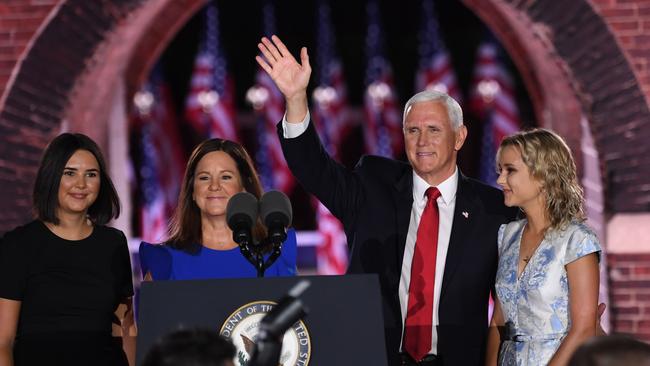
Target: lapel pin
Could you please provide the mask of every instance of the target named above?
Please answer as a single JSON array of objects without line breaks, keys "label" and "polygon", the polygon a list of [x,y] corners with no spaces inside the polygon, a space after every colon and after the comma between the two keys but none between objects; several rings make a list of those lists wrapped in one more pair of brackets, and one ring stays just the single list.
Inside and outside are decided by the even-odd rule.
[{"label": "lapel pin", "polygon": [[469,215],[469,213],[465,211],[464,211],[463,210],[462,215],[467,219]]}]

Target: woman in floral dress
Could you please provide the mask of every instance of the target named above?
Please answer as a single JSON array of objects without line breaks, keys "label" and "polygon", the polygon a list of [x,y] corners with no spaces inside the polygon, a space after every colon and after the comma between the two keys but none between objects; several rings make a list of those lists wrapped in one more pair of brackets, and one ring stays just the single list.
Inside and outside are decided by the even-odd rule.
[{"label": "woman in floral dress", "polygon": [[488,341],[486,365],[565,365],[573,352],[584,340],[596,334],[596,321],[599,280],[598,264],[600,245],[592,230],[584,224],[583,199],[582,190],[577,180],[575,164],[568,147],[561,137],[548,130],[538,129],[509,136],[502,142],[497,155],[499,176],[497,183],[503,188],[505,205],[519,207],[525,215],[524,219],[501,226],[498,235],[499,264],[497,272],[495,308],[491,321]]}]

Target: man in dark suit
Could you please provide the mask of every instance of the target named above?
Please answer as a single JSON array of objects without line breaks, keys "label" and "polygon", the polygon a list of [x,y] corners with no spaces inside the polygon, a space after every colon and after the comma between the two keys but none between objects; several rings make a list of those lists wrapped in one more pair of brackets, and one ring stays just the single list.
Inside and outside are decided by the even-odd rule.
[{"label": "man in dark suit", "polygon": [[403,122],[406,153],[409,163],[373,156],[364,156],[351,172],[330,158],[320,142],[309,115],[306,90],[311,72],[307,50],[301,49],[301,63],[297,62],[278,38],[274,36],[271,40],[264,38],[258,46],[264,57],[257,57],[257,61],[272,78],[286,99],[286,115],[277,128],[285,157],[292,172],[306,189],[318,197],[343,224],[350,244],[350,261],[348,273],[375,273],[379,276],[383,305],[387,351],[390,365],[483,365],[488,321],[488,298],[493,286],[497,264],[497,232],[500,225],[514,218],[516,212],[505,207],[500,191],[463,175],[456,166],[457,153],[463,145],[467,134],[459,104],[443,92],[419,92],[406,103]]}]

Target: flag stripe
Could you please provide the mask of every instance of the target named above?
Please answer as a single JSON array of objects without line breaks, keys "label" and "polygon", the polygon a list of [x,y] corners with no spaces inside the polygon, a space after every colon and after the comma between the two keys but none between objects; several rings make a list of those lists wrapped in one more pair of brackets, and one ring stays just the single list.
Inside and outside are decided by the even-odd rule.
[{"label": "flag stripe", "polygon": [[215,2],[210,2],[205,9],[205,26],[202,40],[194,64],[186,105],[185,117],[190,124],[202,138],[212,138],[217,137],[235,141],[239,141],[238,133],[235,122],[234,85],[226,71],[227,67],[226,62],[220,43],[218,12]]},{"label": "flag stripe", "polygon": [[502,138],[518,131],[521,125],[518,108],[515,99],[512,78],[499,57],[499,46],[493,41],[485,41],[479,46],[473,80],[470,103],[472,111],[483,120],[483,134],[481,156],[480,178],[485,182],[496,186],[496,170],[495,155]]}]

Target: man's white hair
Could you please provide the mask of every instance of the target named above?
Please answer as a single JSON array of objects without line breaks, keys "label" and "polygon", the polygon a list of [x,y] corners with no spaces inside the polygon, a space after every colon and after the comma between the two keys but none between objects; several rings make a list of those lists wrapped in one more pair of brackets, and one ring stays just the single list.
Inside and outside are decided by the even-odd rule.
[{"label": "man's white hair", "polygon": [[463,124],[463,120],[462,109],[456,100],[444,92],[432,90],[425,90],[414,95],[405,104],[403,115],[403,122],[405,121],[408,110],[413,104],[421,102],[432,101],[437,101],[442,103],[445,105],[451,126],[456,132]]}]

